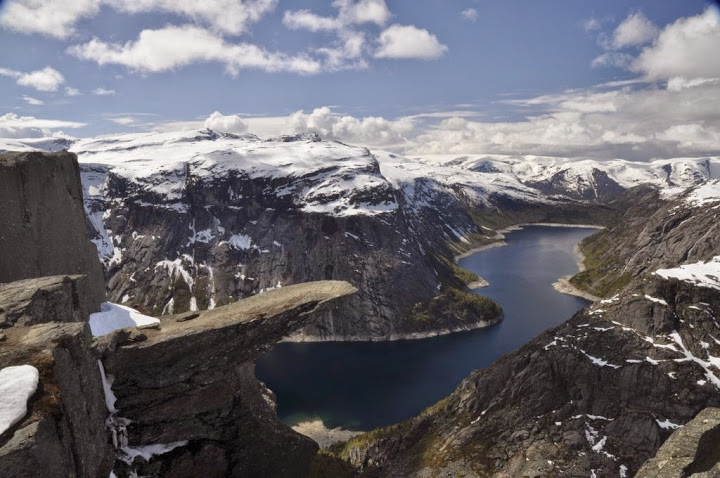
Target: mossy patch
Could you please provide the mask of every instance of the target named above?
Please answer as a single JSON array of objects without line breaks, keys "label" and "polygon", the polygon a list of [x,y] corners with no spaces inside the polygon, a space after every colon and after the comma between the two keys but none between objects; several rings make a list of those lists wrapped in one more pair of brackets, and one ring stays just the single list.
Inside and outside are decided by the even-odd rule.
[{"label": "mossy patch", "polygon": [[427,303],[415,303],[409,320],[416,324],[447,326],[476,323],[482,321],[493,321],[502,315],[502,309],[496,302],[489,298],[453,287],[446,287],[442,292]]}]

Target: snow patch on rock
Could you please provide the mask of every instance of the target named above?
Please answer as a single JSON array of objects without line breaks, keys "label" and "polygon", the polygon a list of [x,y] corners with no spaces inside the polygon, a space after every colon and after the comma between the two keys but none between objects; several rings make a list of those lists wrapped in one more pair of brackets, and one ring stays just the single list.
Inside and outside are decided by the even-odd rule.
[{"label": "snow patch on rock", "polygon": [[17,423],[27,414],[27,402],[36,392],[39,381],[39,373],[37,369],[30,365],[9,366],[0,370],[0,435]]}]

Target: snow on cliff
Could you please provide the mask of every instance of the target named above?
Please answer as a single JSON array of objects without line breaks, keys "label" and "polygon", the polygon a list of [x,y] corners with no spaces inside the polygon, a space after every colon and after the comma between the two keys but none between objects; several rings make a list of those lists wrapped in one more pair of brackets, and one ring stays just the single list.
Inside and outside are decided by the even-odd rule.
[{"label": "snow on cliff", "polygon": [[659,269],[654,273],[666,279],[673,278],[694,284],[700,287],[712,288],[720,290],[720,256],[716,256],[708,261],[682,265],[678,267],[669,269]]},{"label": "snow on cliff", "polygon": [[117,330],[130,327],[145,328],[158,327],[160,323],[158,319],[144,315],[131,308],[116,304],[106,302],[101,304],[101,312],[90,314],[89,323],[94,337],[105,335]]},{"label": "snow on cliff", "polygon": [[36,391],[39,381],[39,373],[37,369],[30,365],[9,366],[0,370],[0,435],[22,419],[27,413],[27,402]]}]

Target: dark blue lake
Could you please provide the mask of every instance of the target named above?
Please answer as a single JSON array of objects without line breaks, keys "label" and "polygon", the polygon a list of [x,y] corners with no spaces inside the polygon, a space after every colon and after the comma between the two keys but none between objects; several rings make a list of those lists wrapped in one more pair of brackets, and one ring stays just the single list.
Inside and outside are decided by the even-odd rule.
[{"label": "dark blue lake", "polygon": [[473,370],[486,367],[501,356],[521,346],[543,331],[566,320],[590,302],[583,299],[559,293],[552,287],[557,278],[577,272],[577,259],[573,252],[574,245],[592,233],[593,229],[532,226],[506,234],[507,246],[481,251],[461,260],[460,265],[488,280],[491,286],[475,291],[496,300],[504,308],[505,318],[500,324],[483,329],[420,340],[373,343],[280,343],[257,362],[256,373],[277,395],[279,417],[290,425],[320,418],[328,428],[342,427],[353,430],[366,430],[398,422],[414,415],[449,394]]}]

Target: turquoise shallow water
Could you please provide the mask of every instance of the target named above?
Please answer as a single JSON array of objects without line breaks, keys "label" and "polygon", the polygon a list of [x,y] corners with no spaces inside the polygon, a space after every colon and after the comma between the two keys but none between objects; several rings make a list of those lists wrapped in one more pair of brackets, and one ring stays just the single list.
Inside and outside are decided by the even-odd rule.
[{"label": "turquoise shallow water", "polygon": [[505,311],[505,319],[499,324],[483,329],[420,340],[372,343],[280,343],[257,362],[256,373],[277,395],[279,417],[287,423],[292,424],[318,418],[322,419],[327,427],[366,430],[398,422],[414,415],[447,395],[473,370],[487,366],[504,354],[518,348],[543,331],[568,319],[579,309],[588,304],[586,300],[558,293],[552,285],[558,278],[577,272],[577,260],[572,251],[575,244],[592,233],[593,229],[532,226],[507,234],[507,246],[490,249],[476,253],[460,261],[460,266],[475,272],[490,282],[490,287],[475,291],[498,301]]}]

